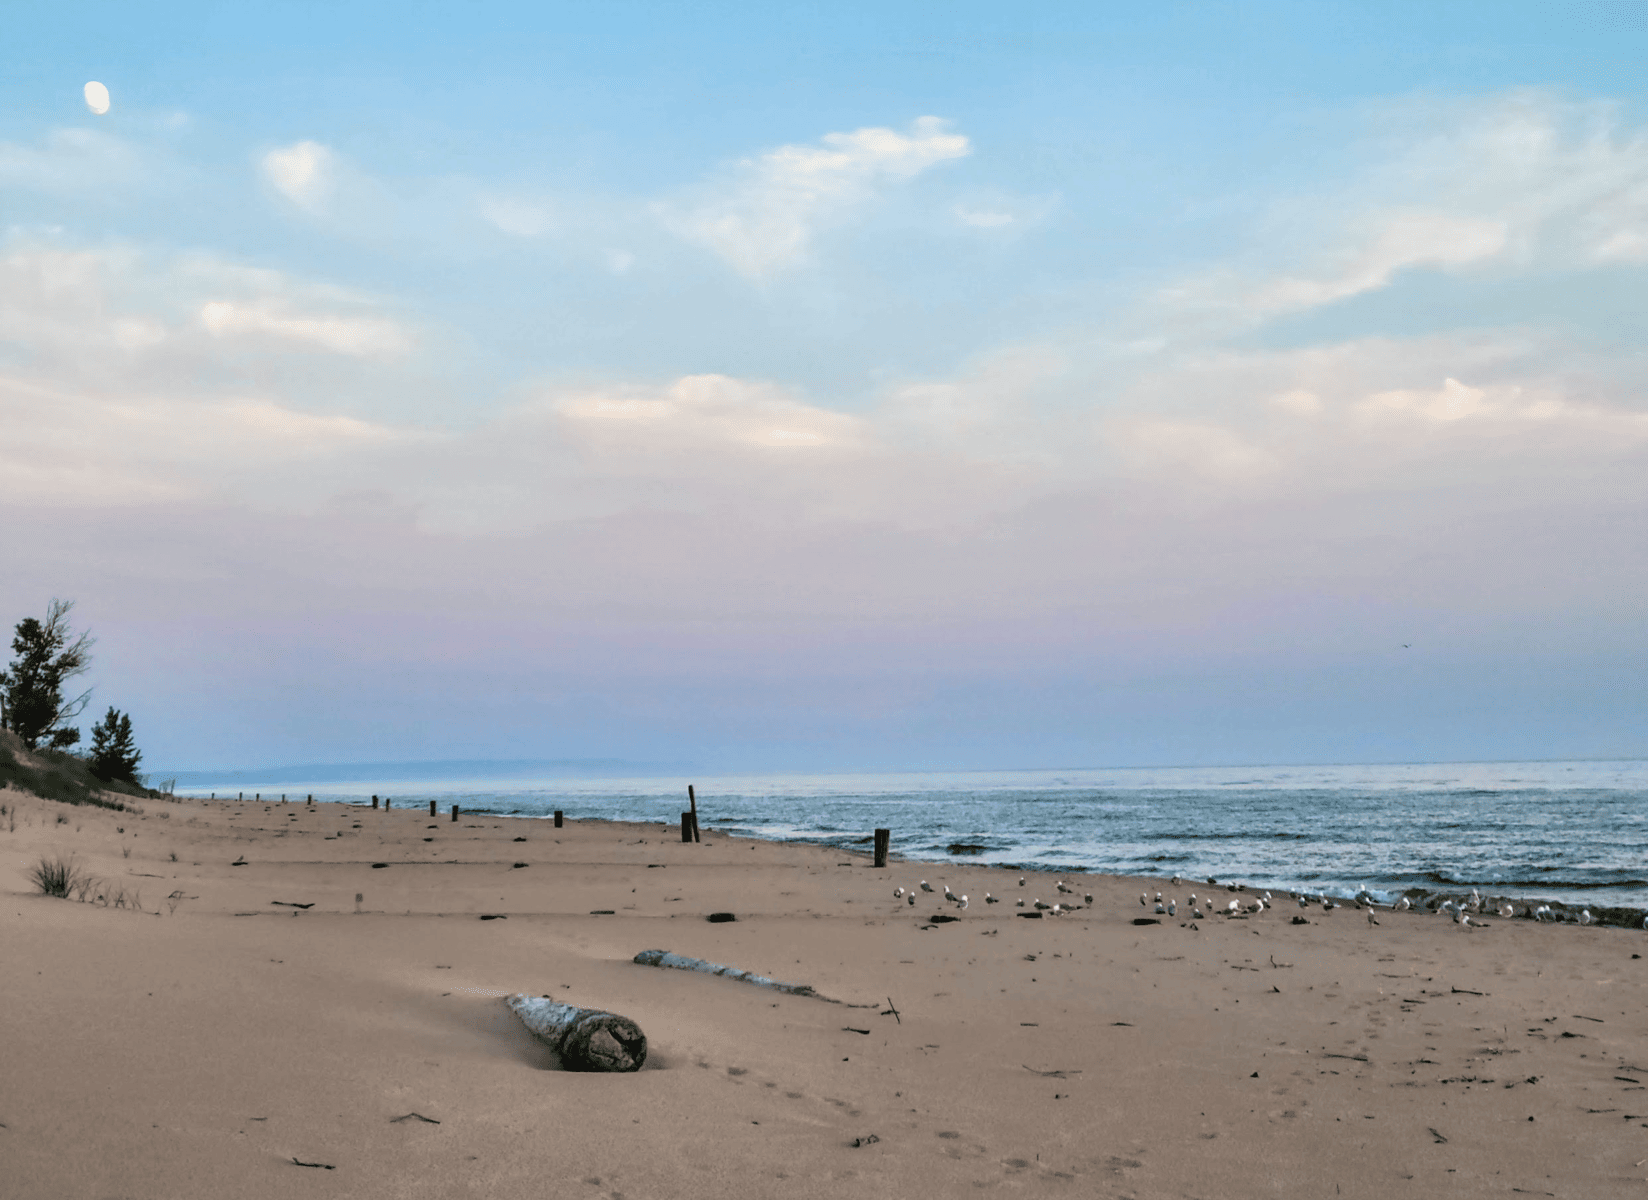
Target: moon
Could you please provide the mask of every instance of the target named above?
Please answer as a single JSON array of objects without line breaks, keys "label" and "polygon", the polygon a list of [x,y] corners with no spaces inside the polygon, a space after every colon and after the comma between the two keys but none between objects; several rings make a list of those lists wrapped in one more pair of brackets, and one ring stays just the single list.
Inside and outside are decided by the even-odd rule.
[{"label": "moon", "polygon": [[92,81],[85,84],[83,91],[86,105],[93,114],[100,115],[106,114],[110,107],[110,95],[106,86],[99,81]]}]

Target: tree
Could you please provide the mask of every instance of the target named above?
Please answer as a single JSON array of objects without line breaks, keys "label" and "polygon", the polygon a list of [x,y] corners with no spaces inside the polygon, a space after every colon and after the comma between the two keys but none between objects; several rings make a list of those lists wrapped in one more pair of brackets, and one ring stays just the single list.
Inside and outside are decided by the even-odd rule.
[{"label": "tree", "polygon": [[90,690],[66,702],[63,697],[63,684],[89,669],[92,640],[87,632],[74,639],[67,620],[74,602],[52,599],[45,622],[29,617],[17,624],[12,647],[17,656],[6,673],[0,673],[0,696],[4,700],[0,723],[19,735],[31,751],[43,743],[58,750],[79,742],[80,730],[71,724],[89,702]]},{"label": "tree", "polygon": [[92,729],[92,741],[90,749],[90,769],[96,777],[106,780],[120,780],[137,784],[136,768],[142,756],[134,742],[130,716],[110,707],[104,719]]}]

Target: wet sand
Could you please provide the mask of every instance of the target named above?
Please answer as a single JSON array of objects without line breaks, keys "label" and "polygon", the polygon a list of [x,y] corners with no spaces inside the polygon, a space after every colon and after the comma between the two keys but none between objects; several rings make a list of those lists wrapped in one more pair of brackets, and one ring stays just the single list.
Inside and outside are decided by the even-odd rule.
[{"label": "wet sand", "polygon": [[[234,1197],[940,1197],[987,1194],[1147,1197],[1639,1196],[1648,1190],[1647,934],[1491,919],[1471,931],[1433,915],[1281,906],[1257,916],[1187,921],[1188,883],[1095,876],[1066,877],[1096,903],[1066,916],[1025,919],[1014,900],[1056,900],[1052,878],[948,863],[872,867],[867,856],[707,834],[698,846],[657,825],[541,821],[324,805],[148,800],[141,815],[54,804],[4,791],[18,822],[0,821],[0,1189],[18,1200],[63,1196],[155,1200]],[[649,1061],[636,1075],[563,1072],[500,1000],[517,990],[625,1014],[648,1033]],[[24,872],[58,853],[140,899],[140,909],[38,895]],[[812,986],[841,1004],[631,961],[643,949],[665,949]],[[965,912],[923,892],[914,908],[891,894],[922,879],[971,897]],[[1140,891],[1178,896],[1179,916],[1141,927]]]}]

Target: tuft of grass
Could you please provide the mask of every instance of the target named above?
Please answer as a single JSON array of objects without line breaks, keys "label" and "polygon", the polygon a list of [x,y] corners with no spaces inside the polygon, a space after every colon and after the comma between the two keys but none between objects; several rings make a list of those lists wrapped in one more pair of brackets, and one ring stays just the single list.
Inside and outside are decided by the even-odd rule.
[{"label": "tuft of grass", "polygon": [[69,860],[59,857],[54,859],[42,858],[28,873],[29,879],[43,895],[67,899],[71,892],[79,890],[86,878],[85,874]]},{"label": "tuft of grass", "polygon": [[131,847],[129,844],[122,847],[122,852],[123,858],[129,859],[131,854]]},{"label": "tuft of grass", "polygon": [[68,824],[68,819],[66,815],[59,813],[56,818],[56,824],[64,825]]}]

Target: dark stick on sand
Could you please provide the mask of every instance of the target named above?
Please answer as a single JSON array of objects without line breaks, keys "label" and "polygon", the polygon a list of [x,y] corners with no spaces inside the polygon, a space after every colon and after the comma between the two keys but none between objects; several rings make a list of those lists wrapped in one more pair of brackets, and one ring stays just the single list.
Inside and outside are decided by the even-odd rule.
[{"label": "dark stick on sand", "polygon": [[691,812],[692,841],[696,843],[700,841],[698,815],[694,785],[689,784],[688,789]]}]

